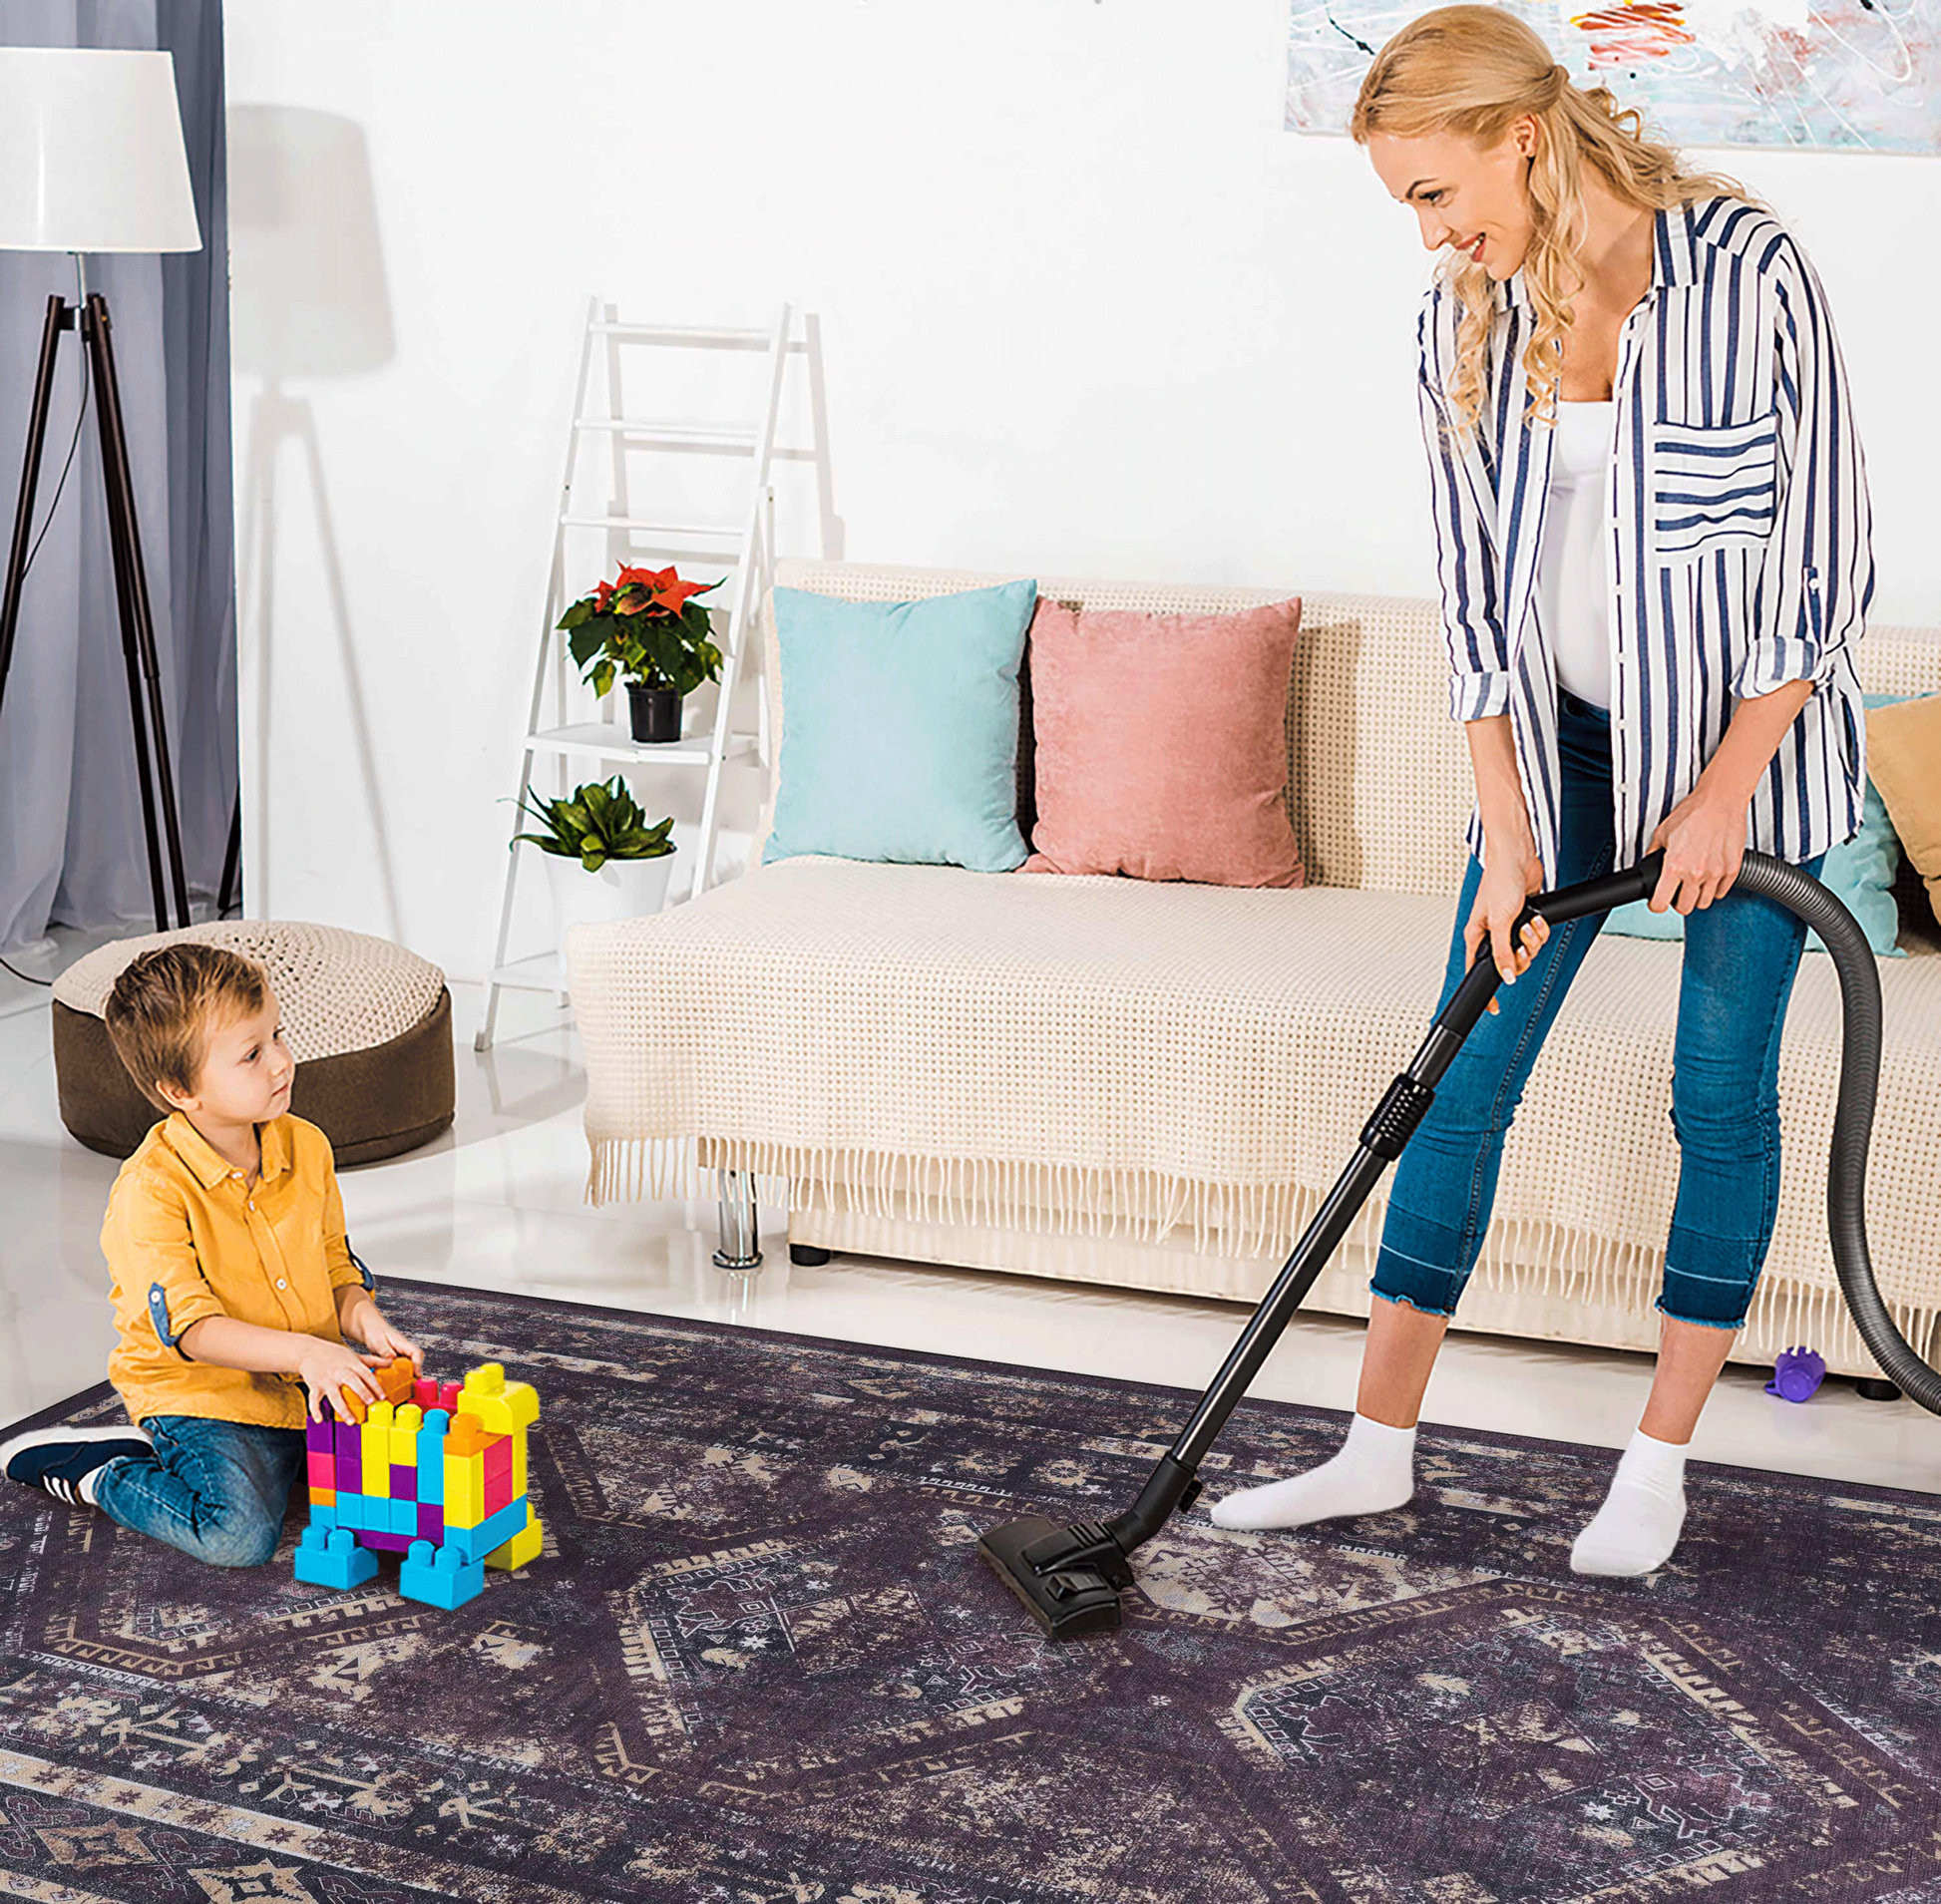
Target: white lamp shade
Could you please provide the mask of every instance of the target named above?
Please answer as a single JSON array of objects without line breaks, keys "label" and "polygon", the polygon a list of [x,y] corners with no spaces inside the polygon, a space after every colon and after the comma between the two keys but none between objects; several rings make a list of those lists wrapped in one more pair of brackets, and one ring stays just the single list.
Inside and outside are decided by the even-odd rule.
[{"label": "white lamp shade", "polygon": [[0,47],[0,249],[94,253],[188,251],[201,248],[180,117],[172,56],[169,52]]}]

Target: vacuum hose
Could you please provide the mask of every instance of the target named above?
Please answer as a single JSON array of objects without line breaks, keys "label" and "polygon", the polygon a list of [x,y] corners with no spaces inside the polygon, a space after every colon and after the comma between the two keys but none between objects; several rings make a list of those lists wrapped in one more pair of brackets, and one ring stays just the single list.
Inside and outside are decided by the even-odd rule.
[{"label": "vacuum hose", "polygon": [[[1925,1409],[1941,1414],[1941,1374],[1925,1362],[1901,1333],[1880,1295],[1872,1270],[1864,1223],[1865,1171],[1877,1089],[1882,1035],[1880,988],[1875,954],[1850,911],[1822,884],[1795,865],[1748,848],[1732,888],[1762,895],[1787,908],[1820,938],[1832,957],[1842,992],[1842,1046],[1836,1110],[1827,1173],[1828,1236],[1842,1293],[1859,1336],[1887,1378]],[[1524,917],[1537,913],[1554,923],[1650,896],[1658,887],[1664,857],[1662,849],[1625,871],[1534,899]]]}]

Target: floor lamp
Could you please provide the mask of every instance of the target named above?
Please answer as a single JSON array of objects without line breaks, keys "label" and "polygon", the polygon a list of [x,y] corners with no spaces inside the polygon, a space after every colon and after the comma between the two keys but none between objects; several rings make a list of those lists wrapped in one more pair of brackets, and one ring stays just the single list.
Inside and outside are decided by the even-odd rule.
[{"label": "floor lamp", "polygon": [[[76,256],[77,300],[50,295],[45,315],[21,484],[0,604],[0,712],[3,708],[24,582],[54,371],[62,334],[78,327],[94,392],[131,718],[157,930],[168,931],[171,896],[183,928],[191,923],[178,811],[156,647],[106,298],[87,291],[85,258],[88,253],[187,251],[200,248],[171,55],[167,52],[0,47],[0,249],[71,252]],[[163,844],[170,859],[165,883]]]}]

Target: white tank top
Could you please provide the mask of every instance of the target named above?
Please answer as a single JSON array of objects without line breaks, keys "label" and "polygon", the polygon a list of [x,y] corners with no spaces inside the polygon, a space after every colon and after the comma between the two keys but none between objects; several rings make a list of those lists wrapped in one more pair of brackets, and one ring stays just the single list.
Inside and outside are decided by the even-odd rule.
[{"label": "white tank top", "polygon": [[1558,399],[1546,519],[1538,559],[1538,610],[1559,684],[1580,698],[1607,710],[1611,703],[1610,615],[1613,584],[1610,572],[1607,488],[1615,425],[1615,400],[1566,400]]}]

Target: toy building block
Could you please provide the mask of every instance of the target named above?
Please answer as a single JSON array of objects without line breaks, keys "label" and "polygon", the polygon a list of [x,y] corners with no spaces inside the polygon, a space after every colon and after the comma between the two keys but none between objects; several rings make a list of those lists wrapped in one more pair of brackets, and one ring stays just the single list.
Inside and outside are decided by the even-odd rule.
[{"label": "toy building block", "polygon": [[489,1362],[472,1371],[465,1383],[460,1402],[461,1408],[477,1415],[486,1429],[498,1433],[510,1433],[533,1424],[539,1413],[538,1397],[531,1385],[520,1381],[506,1382],[502,1364]]},{"label": "toy building block", "polygon": [[483,1591],[484,1562],[468,1560],[449,1544],[434,1549],[428,1540],[414,1540],[400,1569],[399,1591],[402,1595],[452,1611]]},{"label": "toy building block", "polygon": [[520,1568],[540,1554],[543,1541],[543,1527],[529,1504],[525,1504],[525,1527],[496,1549],[486,1554],[484,1565],[509,1572]]},{"label": "toy building block", "polygon": [[418,1435],[416,1457],[418,1476],[417,1497],[421,1503],[442,1503],[444,1499],[444,1476],[445,1444],[450,1418],[444,1410],[435,1408],[427,1413]]},{"label": "toy building block", "polygon": [[307,1583],[345,1590],[369,1580],[377,1573],[376,1555],[354,1544],[352,1532],[344,1528],[326,1529],[313,1524],[305,1531],[294,1558],[296,1578]]}]

